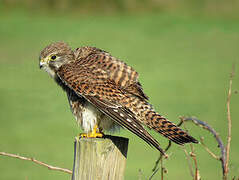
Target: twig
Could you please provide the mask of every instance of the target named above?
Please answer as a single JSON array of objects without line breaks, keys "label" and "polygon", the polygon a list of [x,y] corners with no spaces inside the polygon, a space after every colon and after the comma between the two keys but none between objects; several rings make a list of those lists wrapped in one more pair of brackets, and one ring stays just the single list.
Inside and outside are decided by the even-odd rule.
[{"label": "twig", "polygon": [[213,134],[216,140],[221,151],[221,155],[220,160],[221,161],[223,176],[225,172],[226,152],[224,145],[220,137],[219,138],[219,134],[210,126],[205,122],[197,119],[198,118],[192,117],[180,117],[181,121],[181,125],[183,122],[187,122],[190,121],[194,123],[196,125],[203,128],[204,129],[208,131]]},{"label": "twig", "polygon": [[[160,155],[158,159],[156,160],[155,165],[152,170],[154,172],[158,167],[159,163],[163,156],[160,152]],[[167,146],[164,151],[165,152],[167,152],[171,146],[172,142],[171,144],[171,141],[169,141]]]},{"label": "twig", "polygon": [[185,152],[188,164],[191,176],[192,176],[193,179],[194,177],[192,165],[190,161],[189,155],[186,149],[185,148],[184,146],[183,148],[184,152]]},{"label": "twig", "polygon": [[[227,112],[228,128],[227,145],[226,149],[218,133],[210,126],[205,122],[198,119],[194,117],[180,117],[180,121],[181,120],[177,126],[180,126],[185,122],[191,121],[192,122],[196,125],[212,133],[216,140],[221,151],[221,157],[218,156],[213,153],[205,144],[202,137],[201,139],[201,143],[207,152],[214,158],[221,161],[222,169],[224,180],[228,179],[227,178],[228,171],[229,155],[230,151],[231,133],[231,120],[230,107],[230,103],[232,91],[232,80],[234,76],[235,72],[234,67],[235,67],[233,64],[233,68],[231,74],[229,83],[229,87],[227,101]],[[154,176],[156,169],[158,172],[158,165],[162,158],[162,157],[161,153],[159,157],[157,160],[153,169],[152,170]],[[187,156],[189,165],[191,167],[190,170],[191,175],[193,176],[192,170],[186,149],[184,149],[185,152]],[[171,141],[169,141],[169,143],[165,150],[165,153],[171,146]],[[197,167],[196,168],[196,175],[197,175],[198,172],[198,176],[196,176],[200,179],[199,173]],[[196,166],[197,164],[195,157],[191,155],[194,160],[195,164]],[[192,149],[192,144],[191,147]]]},{"label": "twig", "polygon": [[195,168],[195,174],[194,179],[196,180],[200,180],[200,178],[197,162],[196,155],[194,151],[194,148],[192,144],[190,144],[191,150],[190,156],[191,156],[194,162]]},{"label": "twig", "polygon": [[64,172],[70,174],[72,174],[72,171],[71,170],[58,167],[57,167],[50,165],[47,164],[41,161],[39,161],[33,158],[29,158],[14,154],[12,154],[4,152],[0,152],[0,155],[5,156],[11,157],[23,160],[30,161],[31,161],[42,166],[44,166],[48,168],[50,170],[54,170]]},{"label": "twig", "polygon": [[156,173],[158,172],[159,168],[157,168],[152,174],[149,178],[149,180],[151,180]]},{"label": "twig", "polygon": [[[200,178],[197,162],[196,155],[194,149],[194,145],[193,147],[192,143],[190,143],[191,152],[190,153],[190,158],[191,156],[194,162],[195,172],[194,176],[193,174],[192,165],[189,163],[189,166],[191,166],[190,169],[192,177],[193,175],[194,180],[200,180]],[[184,121],[181,119],[182,122],[179,123],[179,128],[183,123]],[[184,127],[186,131],[188,131],[185,124],[184,123]],[[188,157],[188,163],[189,161],[190,163],[189,159]],[[187,154],[186,154],[187,156],[189,155]]]},{"label": "twig", "polygon": [[204,138],[202,137],[201,136],[200,141],[202,145],[209,154],[214,158],[218,160],[220,160],[220,157],[216,155],[206,146],[204,142]]},{"label": "twig", "polygon": [[[159,162],[160,162],[163,157],[163,156],[160,152],[160,155],[156,161],[154,166],[152,170],[154,176],[156,169],[158,171]],[[168,144],[164,151],[166,153],[170,148],[172,144],[173,143],[169,140]],[[183,122],[182,119],[181,120],[177,126],[181,126]]]},{"label": "twig", "polygon": [[[161,154],[163,153],[160,153],[160,155],[158,159],[156,160],[155,165],[152,170],[152,174],[149,179],[153,179],[151,178],[156,174],[159,169],[158,166],[159,166],[159,162],[161,162],[161,179],[163,179],[163,173],[167,170],[162,166],[163,164],[162,160],[163,162],[163,156],[164,158],[168,158],[166,155],[166,157]],[[171,144],[171,141],[169,141],[167,146],[164,151],[165,152],[167,152],[171,146],[172,142]]]},{"label": "twig", "polygon": [[163,160],[162,157],[160,161],[161,163],[161,180],[165,179],[163,178],[164,176],[164,169],[163,164]]},{"label": "twig", "polygon": [[230,107],[230,103],[232,91],[232,80],[234,76],[235,68],[235,67],[233,64],[232,71],[230,76],[229,87],[227,101],[227,112],[228,128],[227,144],[226,151],[226,159],[225,166],[224,179],[227,179],[227,175],[229,170],[228,166],[229,162],[230,144],[231,140],[231,118]]},{"label": "twig", "polygon": [[195,180],[200,180],[199,170],[198,169],[196,155],[195,154],[191,152],[190,155],[194,161],[195,167],[195,177],[194,175]]}]

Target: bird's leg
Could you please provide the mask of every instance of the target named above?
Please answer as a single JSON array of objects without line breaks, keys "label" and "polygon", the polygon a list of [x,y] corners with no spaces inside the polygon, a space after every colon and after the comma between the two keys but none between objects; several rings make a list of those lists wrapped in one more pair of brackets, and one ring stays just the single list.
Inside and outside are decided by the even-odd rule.
[{"label": "bird's leg", "polygon": [[97,125],[95,125],[92,131],[88,133],[81,133],[80,136],[82,138],[98,138],[96,137],[100,138],[103,137],[104,134],[103,133],[99,131],[99,129]]},{"label": "bird's leg", "polygon": [[103,133],[99,131],[99,129],[97,125],[95,125],[93,129],[93,131],[88,134],[88,137],[92,138],[101,137],[99,138],[103,137]]}]

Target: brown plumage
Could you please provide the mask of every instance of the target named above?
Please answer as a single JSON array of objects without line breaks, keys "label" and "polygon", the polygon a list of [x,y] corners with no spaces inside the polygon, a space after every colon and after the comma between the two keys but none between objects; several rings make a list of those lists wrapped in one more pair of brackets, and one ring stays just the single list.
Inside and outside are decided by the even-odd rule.
[{"label": "brown plumage", "polygon": [[174,124],[153,110],[153,107],[149,104],[147,95],[143,91],[142,87],[138,80],[138,74],[134,69],[123,62],[112,56],[109,53],[94,47],[82,47],[72,51],[68,45],[62,42],[57,42],[50,45],[43,49],[40,55],[40,67],[46,70],[67,93],[69,102],[73,113],[79,123],[86,132],[93,132],[93,126],[97,125],[99,132],[112,129],[119,125],[129,130],[163,153],[163,151],[160,147],[158,142],[146,131],[143,125],[160,133],[172,141],[180,145],[192,142],[197,144],[197,140],[190,136]]}]

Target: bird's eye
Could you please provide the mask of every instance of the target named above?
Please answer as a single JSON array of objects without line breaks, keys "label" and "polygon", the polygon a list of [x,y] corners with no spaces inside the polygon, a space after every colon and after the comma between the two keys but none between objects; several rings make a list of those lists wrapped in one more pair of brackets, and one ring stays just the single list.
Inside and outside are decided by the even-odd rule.
[{"label": "bird's eye", "polygon": [[55,60],[56,59],[56,55],[54,55],[50,57],[52,58],[50,59]]}]

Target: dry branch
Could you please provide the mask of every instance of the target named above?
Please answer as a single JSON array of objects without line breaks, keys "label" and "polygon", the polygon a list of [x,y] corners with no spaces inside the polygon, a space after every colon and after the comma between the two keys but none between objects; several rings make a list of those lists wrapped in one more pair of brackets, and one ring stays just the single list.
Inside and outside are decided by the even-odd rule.
[{"label": "dry branch", "polygon": [[152,180],[153,176],[158,172],[159,168],[158,167],[155,171],[153,171],[152,175],[147,179]]},{"label": "dry branch", "polygon": [[35,163],[36,164],[47,167],[50,170],[54,170],[64,172],[70,174],[72,174],[72,171],[68,169],[58,167],[47,164],[41,161],[37,160],[33,158],[24,157],[19,155],[8,153],[4,152],[0,152],[0,155],[5,156],[16,158],[22,160],[31,161]]},{"label": "dry branch", "polygon": [[228,166],[229,162],[230,144],[231,140],[231,118],[230,107],[230,103],[232,91],[232,82],[235,72],[234,74],[235,70],[234,71],[235,67],[233,64],[232,71],[230,77],[229,83],[229,87],[227,99],[227,112],[228,128],[227,144],[226,151],[226,159],[224,171],[225,171],[224,174],[224,178],[223,176],[224,180],[228,179],[227,178],[227,175],[229,170]]},{"label": "dry branch", "polygon": [[226,151],[222,140],[217,132],[209,125],[205,122],[197,119],[198,118],[192,117],[180,117],[181,121],[180,123],[183,124],[185,122],[187,122],[191,121],[192,122],[196,125],[203,128],[204,129],[210,132],[215,138],[218,144],[218,146],[220,149],[221,153],[221,157],[218,159],[221,161],[223,174],[223,176],[225,172],[226,156]]},{"label": "dry branch", "polygon": [[[180,117],[180,121],[181,120],[178,124],[178,126],[181,126],[183,123],[188,122],[194,122],[192,123],[210,132],[215,138],[217,142],[221,152],[221,156],[219,157],[212,152],[205,144],[202,138],[201,139],[201,143],[208,153],[214,158],[221,161],[222,166],[223,176],[224,176],[226,168],[226,149],[224,145],[222,140],[217,132],[209,125],[205,122],[198,119],[194,117]],[[155,163],[155,165],[152,171],[153,171],[153,174],[155,174],[154,171],[158,168],[160,160],[162,159],[162,155],[161,154]],[[165,152],[168,151],[171,146],[171,141],[169,141],[169,143],[165,150]],[[190,168],[190,174],[193,175],[192,170],[192,168]],[[194,158],[194,163],[196,163],[195,160]],[[189,157],[188,155],[187,159]],[[186,151],[185,149],[183,150]],[[187,154],[185,151],[186,154],[187,156]],[[230,102],[230,99],[229,100]]]},{"label": "dry branch", "polygon": [[[192,166],[190,162],[188,153],[186,153],[187,152],[185,148],[184,152],[185,151],[188,160],[190,171],[191,174],[194,179],[195,180],[200,180],[199,169],[198,170],[198,165],[195,152],[194,149],[194,145],[193,147],[192,143],[190,143],[191,153],[190,151],[190,156],[193,160],[195,169],[195,174],[193,174],[193,170]],[[183,123],[182,118],[181,120],[182,122],[179,123],[179,128]],[[185,124],[184,123],[184,127],[187,132],[188,130],[186,128]]]},{"label": "dry branch", "polygon": [[[188,122],[190,121],[194,123],[196,125],[208,131],[213,135],[217,142],[221,152],[221,156],[220,157],[216,155],[206,146],[202,136],[200,139],[202,145],[205,149],[211,156],[217,160],[221,161],[222,170],[223,174],[223,179],[226,180],[229,169],[228,167],[229,161],[230,146],[231,138],[231,121],[230,104],[232,92],[232,81],[235,74],[235,65],[233,65],[232,71],[230,75],[229,86],[228,94],[227,99],[227,112],[228,128],[227,145],[225,149],[225,147],[221,138],[220,138],[218,133],[210,126],[205,122],[198,119],[194,117],[180,117],[180,121],[181,120],[177,126],[181,126],[184,122]],[[200,178],[197,166],[197,161],[194,153],[193,152],[193,147],[191,144],[192,153],[190,154],[194,161],[196,170],[195,177],[195,179],[200,179]],[[162,159],[162,154],[160,154],[159,158],[156,160],[155,165],[152,170],[154,172],[151,176],[155,175],[158,170],[159,163]],[[191,175],[194,177],[192,169],[192,165],[191,165],[189,160],[189,156],[185,148],[184,149],[185,153],[188,161]],[[169,141],[169,143],[165,150],[165,153],[171,146],[171,141]],[[164,167],[161,167],[161,177],[162,175],[162,168]],[[237,91],[234,92],[237,93]],[[236,177],[232,178],[235,179],[235,178]]]},{"label": "dry branch", "polygon": [[194,178],[196,180],[200,180],[200,176],[198,168],[198,165],[195,152],[194,153],[194,148],[192,144],[190,144],[191,148],[191,151],[190,155],[192,158],[194,162],[195,169],[195,173]]},{"label": "dry branch", "polygon": [[192,165],[190,161],[190,157],[185,147],[183,147],[183,149],[185,153],[187,160],[190,172],[190,174],[192,177],[193,179],[194,177],[194,175]]},{"label": "dry branch", "polygon": [[200,137],[200,141],[202,145],[209,154],[214,158],[218,160],[220,160],[220,157],[216,155],[208,148],[204,142],[204,138],[202,137]]},{"label": "dry branch", "polygon": [[[158,167],[158,165],[160,161],[163,157],[162,153],[160,153],[160,155],[158,159],[156,160],[155,165],[152,170],[154,172]],[[165,152],[167,152],[169,148],[170,148],[172,143],[170,142],[172,141],[169,141],[167,146],[164,151]]]}]

